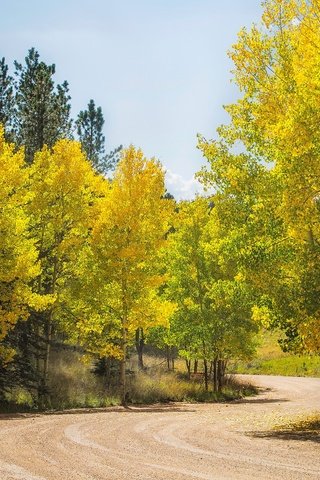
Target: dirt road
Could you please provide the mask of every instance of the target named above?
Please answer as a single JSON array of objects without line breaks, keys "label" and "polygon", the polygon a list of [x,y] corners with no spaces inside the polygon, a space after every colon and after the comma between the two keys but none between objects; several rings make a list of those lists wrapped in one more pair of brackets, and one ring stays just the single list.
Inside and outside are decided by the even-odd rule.
[{"label": "dirt road", "polygon": [[236,480],[240,479],[287,480],[320,479],[320,439],[306,436],[278,435],[271,430],[272,425],[293,414],[320,410],[320,379],[260,376],[254,378],[254,382],[265,389],[259,396],[230,404],[193,405],[183,404],[124,409],[119,408],[102,412],[49,415],[0,416],[0,480],[188,480],[196,479],[211,480]]}]

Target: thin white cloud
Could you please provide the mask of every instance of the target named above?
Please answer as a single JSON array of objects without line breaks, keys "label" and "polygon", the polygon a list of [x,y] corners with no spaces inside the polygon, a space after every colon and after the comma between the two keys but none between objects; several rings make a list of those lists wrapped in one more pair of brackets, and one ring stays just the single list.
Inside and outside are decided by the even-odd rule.
[{"label": "thin white cloud", "polygon": [[196,194],[203,194],[203,188],[201,184],[193,177],[187,180],[180,175],[172,172],[169,168],[166,171],[166,187],[169,193],[170,193],[174,196],[176,200],[190,200],[195,198]]}]

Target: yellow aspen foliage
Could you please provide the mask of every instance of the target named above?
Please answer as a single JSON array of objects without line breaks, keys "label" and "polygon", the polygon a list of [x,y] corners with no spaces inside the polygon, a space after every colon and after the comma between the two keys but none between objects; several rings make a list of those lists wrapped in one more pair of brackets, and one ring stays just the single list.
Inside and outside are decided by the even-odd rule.
[{"label": "yellow aspen foliage", "polygon": [[27,213],[29,218],[29,230],[37,249],[37,255],[40,271],[31,284],[35,297],[43,302],[40,314],[31,304],[29,329],[36,342],[36,348],[34,361],[38,380],[38,401],[42,406],[49,405],[48,382],[52,340],[56,330],[66,331],[71,312],[70,286],[76,276],[75,265],[81,250],[87,242],[95,208],[95,200],[102,195],[106,181],[94,172],[89,162],[85,157],[78,142],[67,140],[60,140],[51,150],[45,146],[42,151],[36,153],[32,164],[29,168]]},{"label": "yellow aspen foliage", "polygon": [[320,43],[319,0],[269,0],[264,3],[263,25],[260,29],[255,26],[250,31],[244,30],[240,32],[238,42],[233,48],[230,55],[235,65],[235,81],[244,93],[236,104],[227,107],[232,119],[232,125],[229,130],[230,135],[243,141],[247,149],[261,155],[269,161],[274,162],[278,173],[281,177],[283,188],[283,197],[278,213],[284,216],[291,229],[296,231],[296,239],[300,236],[302,243],[307,239],[310,228],[315,237],[320,238],[317,201],[320,183],[320,170],[318,158],[320,139],[320,99],[319,95],[320,85],[319,69],[320,63]]},{"label": "yellow aspen foliage", "polygon": [[28,172],[24,167],[24,150],[15,151],[14,145],[5,142],[3,128],[0,127],[0,162],[1,166],[0,187],[0,308],[0,360],[7,361],[12,358],[14,352],[6,349],[1,342],[19,319],[26,319],[28,315],[28,305],[33,304],[37,307],[39,299],[34,295],[29,287],[29,283],[40,271],[37,261],[37,254],[33,240],[29,239],[28,228],[28,220],[25,210],[25,205],[27,198],[25,187]]},{"label": "yellow aspen foliage", "polygon": [[164,181],[164,172],[159,162],[154,159],[146,159],[141,151],[130,146],[124,153],[116,171],[108,193],[101,201],[101,213],[95,224],[92,234],[92,249],[99,265],[99,269],[105,280],[115,292],[121,293],[115,295],[116,303],[115,308],[124,328],[132,335],[138,327],[148,328],[149,322],[165,321],[157,300],[155,293],[165,280],[159,269],[159,253],[165,242],[165,236],[169,229],[172,212],[172,202],[163,198],[165,192]]},{"label": "yellow aspen foliage", "polygon": [[[51,313],[62,306],[65,300],[64,293],[72,279],[76,260],[82,247],[87,241],[95,210],[94,206],[96,199],[102,195],[106,187],[106,181],[94,172],[89,162],[85,157],[78,142],[67,140],[60,140],[51,151],[46,147],[35,155],[34,161],[30,168],[29,192],[30,198],[28,206],[28,212],[30,219],[30,229],[36,242],[41,270],[34,287],[39,295],[53,295],[54,303],[50,307]],[[60,318],[64,316],[60,313]]]},{"label": "yellow aspen foliage", "polygon": [[[230,53],[234,66],[234,79],[240,90],[240,99],[226,108],[232,118],[230,124],[219,128],[220,141],[216,142],[207,142],[200,138],[199,146],[209,161],[211,170],[204,169],[199,176],[206,186],[213,186],[217,192],[216,200],[217,208],[232,220],[224,241],[225,245],[233,249],[234,257],[244,278],[255,288],[259,300],[252,316],[257,319],[263,311],[264,322],[280,326],[285,332],[288,341],[286,348],[319,352],[320,286],[320,196],[320,164],[319,160],[320,144],[320,75],[320,0],[267,0],[263,2],[264,11],[261,25],[241,30],[236,43]],[[246,177],[252,158],[258,167],[251,172],[260,174]],[[235,154],[239,150],[246,153]]]},{"label": "yellow aspen foliage", "polygon": [[[166,279],[161,270],[160,253],[165,241],[166,234],[169,230],[173,206],[171,201],[163,198],[165,192],[164,181],[164,172],[159,162],[154,159],[146,159],[141,151],[130,145],[123,153],[113,178],[104,197],[99,201],[99,215],[95,220],[91,236],[90,246],[83,255],[81,268],[90,270],[91,275],[87,282],[87,292],[91,291],[90,297],[82,305],[82,320],[77,322],[77,333],[80,340],[87,348],[101,356],[107,354],[122,359],[124,365],[126,356],[127,346],[132,341],[137,328],[147,329],[157,324],[165,324],[172,310],[170,302],[162,302],[156,294]],[[121,381],[125,382],[123,374]]]}]

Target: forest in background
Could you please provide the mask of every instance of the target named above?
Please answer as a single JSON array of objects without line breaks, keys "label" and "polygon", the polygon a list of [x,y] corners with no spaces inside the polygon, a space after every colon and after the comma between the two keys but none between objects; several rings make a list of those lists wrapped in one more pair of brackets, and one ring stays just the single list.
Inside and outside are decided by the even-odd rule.
[{"label": "forest in background", "polygon": [[262,25],[242,30],[230,53],[234,65],[233,78],[240,91],[239,101],[226,107],[231,123],[219,127],[215,141],[198,136],[198,146],[207,162],[197,176],[208,193],[191,201],[176,201],[165,189],[163,168],[157,160],[145,158],[143,152],[132,146],[105,154],[102,111],[92,100],[73,122],[70,117],[70,98],[67,83],[54,85],[55,66],[41,62],[36,49],[30,49],[23,65],[15,62],[15,77],[10,76],[4,57],[0,63],[0,157],[2,173],[0,180],[0,396],[4,398],[15,387],[26,389],[38,408],[49,408],[52,402],[50,380],[58,352],[75,350],[103,374],[106,388],[117,387],[123,404],[132,399],[129,359],[136,352],[139,370],[144,370],[143,353],[146,348],[165,352],[169,370],[177,354],[184,359],[188,378],[197,373],[197,363],[201,361],[205,391],[222,389],[227,361],[251,358],[256,346],[256,337],[261,327],[281,331],[280,343],[283,350],[295,353],[318,354],[320,346],[319,311],[320,196],[319,133],[320,1],[269,0],[264,3]]}]

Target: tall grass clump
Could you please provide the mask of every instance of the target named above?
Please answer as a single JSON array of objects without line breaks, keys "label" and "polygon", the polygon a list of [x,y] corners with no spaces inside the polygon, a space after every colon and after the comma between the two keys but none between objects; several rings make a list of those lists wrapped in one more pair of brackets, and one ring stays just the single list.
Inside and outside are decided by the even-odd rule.
[{"label": "tall grass clump", "polygon": [[120,400],[116,392],[112,391],[106,389],[103,383],[103,379],[98,377],[92,373],[92,368],[91,364],[83,362],[78,352],[67,351],[62,353],[56,354],[52,362],[53,367],[50,373],[50,382],[49,386],[51,401],[51,407],[55,409],[79,408],[88,407],[92,408],[101,407],[120,404]]},{"label": "tall grass clump", "polygon": [[209,402],[228,401],[241,398],[245,396],[253,394],[257,392],[253,386],[240,383],[231,377],[226,379],[226,383],[221,392],[214,392],[210,388],[206,391],[203,383],[199,378],[188,380],[178,373],[172,372],[165,372],[160,370],[156,372],[138,372],[131,381],[129,396],[130,402],[137,404],[143,404],[171,402]]}]

